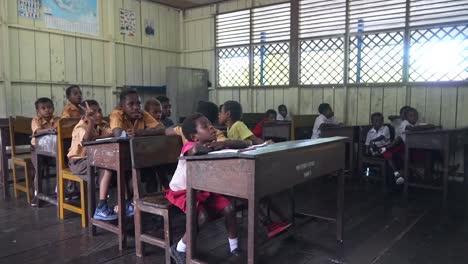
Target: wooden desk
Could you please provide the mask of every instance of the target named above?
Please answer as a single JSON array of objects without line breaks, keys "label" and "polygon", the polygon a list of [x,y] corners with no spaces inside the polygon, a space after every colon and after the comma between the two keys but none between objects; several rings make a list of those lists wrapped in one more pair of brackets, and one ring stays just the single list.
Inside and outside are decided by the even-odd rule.
[{"label": "wooden desk", "polygon": [[[241,198],[248,199],[248,263],[253,264],[256,258],[256,226],[258,222],[257,213],[259,200],[267,195],[290,189],[296,185],[338,170],[337,213],[336,219],[314,216],[326,220],[336,222],[337,226],[336,233],[336,239],[341,242],[343,238],[343,217],[344,183],[343,171],[345,164],[345,144],[346,138],[338,137],[325,139],[292,141],[278,143],[254,150],[243,152],[180,157],[187,160],[187,218],[186,227],[188,238],[187,263],[201,263],[196,257],[197,216],[196,218],[195,191],[200,190],[218,193]],[[294,199],[291,198],[291,220],[294,224]]]},{"label": "wooden desk", "polygon": [[241,120],[242,121],[243,121],[246,126],[251,130],[255,127],[255,125],[263,119],[265,118],[265,113],[243,113]]},{"label": "wooden desk", "polygon": [[3,198],[6,199],[9,197],[9,177],[8,160],[8,156],[6,151],[6,147],[10,145],[9,122],[8,118],[1,118],[0,121],[0,152],[1,162],[0,166],[1,176],[1,181],[3,188]]},{"label": "wooden desk", "polygon": [[[263,128],[263,137],[265,140],[272,139],[276,142],[286,141],[290,141],[292,137],[291,136],[291,122],[287,121],[274,121],[272,122],[265,122]],[[276,139],[277,141],[274,140]]]},{"label": "wooden desk", "polygon": [[36,140],[36,144],[34,150],[31,154],[36,155],[36,159],[32,159],[35,161],[34,168],[35,166],[35,177],[37,177],[37,186],[35,186],[37,192],[36,196],[38,199],[38,207],[40,207],[42,201],[48,202],[57,206],[57,214],[58,212],[58,203],[59,191],[57,186],[57,197],[53,197],[45,193],[43,188],[42,181],[43,176],[42,173],[44,170],[42,162],[39,162],[41,157],[48,157],[54,159],[56,163],[56,187],[58,184],[58,169],[57,140],[57,136],[55,132],[49,133],[50,132],[41,134],[35,136]]},{"label": "wooden desk", "polygon": [[[468,127],[464,128],[452,129],[441,129],[425,131],[406,132],[406,136],[404,162],[404,171],[403,175],[405,180],[403,195],[405,200],[407,200],[408,191],[408,187],[415,187],[442,191],[443,195],[442,198],[444,207],[446,207],[447,203],[448,178],[449,158],[450,152],[455,150],[457,145],[464,145],[464,166],[465,184],[468,188],[468,163],[467,159],[468,149]],[[431,185],[427,185],[408,182],[409,164],[409,154],[411,149],[439,150],[442,154],[443,164],[443,171],[442,186],[438,187]]]},{"label": "wooden desk", "polygon": [[320,135],[321,138],[336,137],[334,136],[347,137],[348,139],[347,144],[348,162],[347,167],[353,176],[355,172],[355,156],[356,152],[355,147],[355,143],[359,143],[360,131],[360,126],[344,126],[342,127],[330,127],[322,129]]},{"label": "wooden desk", "polygon": [[293,115],[292,118],[292,127],[291,131],[292,139],[295,140],[306,139],[310,139],[312,135],[313,131],[313,127],[316,119],[319,115]]},{"label": "wooden desk", "polygon": [[[88,167],[87,171],[88,175],[88,204],[89,226],[91,235],[95,235],[97,226],[118,235],[119,243],[119,249],[121,252],[125,246],[126,248],[126,235],[125,228],[126,218],[125,195],[126,188],[125,173],[131,169],[131,160],[129,142],[130,138],[114,138],[105,140],[88,142],[82,143],[86,147],[88,163]],[[95,220],[93,217],[96,206],[96,191],[94,175],[92,167],[106,169],[116,171],[117,177],[117,201],[119,210],[118,211],[118,224],[116,225],[108,221]]]}]

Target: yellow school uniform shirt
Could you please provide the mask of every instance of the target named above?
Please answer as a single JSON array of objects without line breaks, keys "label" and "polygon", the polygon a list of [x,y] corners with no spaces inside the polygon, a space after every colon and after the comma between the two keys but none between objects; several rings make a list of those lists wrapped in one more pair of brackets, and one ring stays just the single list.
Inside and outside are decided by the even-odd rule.
[{"label": "yellow school uniform shirt", "polygon": [[76,105],[69,103],[64,108],[62,112],[62,118],[79,118],[81,117],[80,110]]},{"label": "yellow school uniform shirt", "polygon": [[[181,137],[183,142],[183,145],[188,142],[184,135],[183,136],[182,127],[180,126],[176,126],[172,129],[174,129],[175,133]],[[216,141],[218,142],[225,141],[226,139],[226,138],[221,130],[216,129],[216,137],[217,137]]]},{"label": "yellow school uniform shirt", "polygon": [[[40,129],[57,128],[60,118],[55,116],[54,116],[48,121],[42,117],[41,116],[37,116],[32,119],[31,125],[32,135],[35,135],[38,129],[39,130]],[[31,140],[31,145],[35,145],[37,140],[33,137]]]},{"label": "yellow school uniform shirt", "polygon": [[112,130],[116,128],[120,128],[124,131],[128,129],[136,129],[138,130],[148,128],[154,128],[158,126],[162,125],[162,123],[156,120],[147,112],[143,110],[143,116],[137,120],[135,124],[128,120],[123,110],[119,109],[114,109],[110,115],[110,127]]},{"label": "yellow school uniform shirt", "polygon": [[227,135],[228,139],[237,140],[246,140],[252,136],[253,134],[248,128],[242,121],[237,121],[229,128],[227,128]]},{"label": "yellow school uniform shirt", "polygon": [[[71,146],[67,155],[71,159],[86,158],[86,148],[82,145],[83,139],[86,133],[87,124],[85,120],[80,120],[73,130],[72,135],[72,139]],[[112,132],[108,123],[104,121],[97,126],[97,128],[93,129],[93,137],[97,138],[105,135],[111,135]]]}]

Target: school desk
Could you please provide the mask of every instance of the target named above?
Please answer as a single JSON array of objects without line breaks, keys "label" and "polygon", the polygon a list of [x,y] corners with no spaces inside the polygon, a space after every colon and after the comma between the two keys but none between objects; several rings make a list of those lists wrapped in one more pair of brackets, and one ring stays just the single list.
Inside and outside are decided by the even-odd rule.
[{"label": "school desk", "polygon": [[265,140],[269,139],[273,139],[274,142],[276,138],[279,141],[290,141],[291,139],[291,122],[289,121],[274,121],[270,122],[265,122],[263,126],[263,137]]},{"label": "school desk", "polygon": [[3,187],[3,198],[6,199],[9,197],[9,176],[8,161],[8,157],[6,149],[6,147],[10,145],[9,130],[8,118],[1,118],[0,121],[0,151],[1,163],[0,167],[1,175],[1,183]]},{"label": "school desk", "polygon": [[422,131],[406,132],[405,150],[405,154],[408,154],[411,149],[437,150],[441,152],[443,161],[443,167],[442,186],[437,186],[408,182],[409,164],[409,157],[410,155],[404,155],[404,171],[403,175],[405,180],[403,195],[405,200],[407,200],[408,191],[408,187],[431,189],[442,191],[442,198],[443,206],[446,207],[447,203],[448,180],[449,162],[450,153],[455,151],[457,146],[463,146],[464,152],[464,166],[465,186],[468,186],[468,156],[467,158],[468,150],[468,127],[452,129],[441,129]]},{"label": "school desk", "polygon": [[360,126],[343,126],[341,127],[328,127],[321,130],[320,138],[335,137],[333,136],[347,137],[348,139],[346,146],[347,151],[348,155],[347,157],[348,161],[347,167],[353,176],[355,172],[354,170],[355,168],[355,156],[356,152],[355,147],[355,143],[359,143],[360,130]]},{"label": "school desk", "polygon": [[[126,188],[126,172],[131,170],[131,163],[129,142],[130,138],[110,138],[110,139],[91,141],[82,143],[86,147],[88,166],[87,172],[88,184],[88,204],[89,226],[91,235],[96,235],[96,226],[116,234],[117,234],[119,242],[119,249],[121,252],[126,245],[126,234],[125,230],[126,216],[125,198]],[[101,168],[115,171],[117,176],[117,187],[118,221],[117,226],[110,221],[103,221],[94,219],[93,217],[96,206],[96,193],[95,174],[93,168]]]},{"label": "school desk", "polygon": [[[336,223],[336,239],[341,242],[343,238],[343,215],[344,187],[345,147],[346,137],[333,137],[324,139],[310,140],[301,140],[277,143],[249,151],[180,157],[187,160],[187,216],[186,227],[188,238],[187,263],[203,263],[197,259],[196,248],[197,225],[195,203],[196,191],[200,190],[218,193],[248,200],[248,235],[247,250],[249,264],[254,263],[256,256],[256,226],[258,222],[257,213],[259,200],[263,197],[286,190],[291,190],[294,186],[316,178],[323,175],[338,171],[337,211],[336,218],[332,218],[308,214],[304,215],[334,222]],[[290,220],[294,224],[294,216],[299,214],[294,212],[294,200],[291,195]]]},{"label": "school desk", "polygon": [[[36,144],[32,155],[36,155],[35,163],[34,166],[38,184],[36,197],[38,198],[38,207],[40,207],[42,201],[44,201],[56,205],[58,205],[58,187],[56,193],[57,196],[52,196],[45,193],[45,189],[42,183],[44,169],[48,170],[48,167],[44,168],[43,162],[39,162],[42,157],[47,157],[55,160],[56,172],[56,184],[53,188],[55,194],[55,186],[58,186],[58,168],[57,141],[57,137],[56,132],[44,132],[34,136],[36,139]],[[57,213],[59,213],[58,206],[57,206]]]}]

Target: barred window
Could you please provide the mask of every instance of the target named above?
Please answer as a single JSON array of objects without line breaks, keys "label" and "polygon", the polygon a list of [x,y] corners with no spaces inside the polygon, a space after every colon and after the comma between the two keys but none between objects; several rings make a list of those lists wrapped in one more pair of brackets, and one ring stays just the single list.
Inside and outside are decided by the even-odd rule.
[{"label": "barred window", "polygon": [[246,10],[218,15],[216,18],[216,39],[217,61],[217,87],[252,86],[266,86],[289,85],[289,60],[290,21],[290,3],[280,4]]}]

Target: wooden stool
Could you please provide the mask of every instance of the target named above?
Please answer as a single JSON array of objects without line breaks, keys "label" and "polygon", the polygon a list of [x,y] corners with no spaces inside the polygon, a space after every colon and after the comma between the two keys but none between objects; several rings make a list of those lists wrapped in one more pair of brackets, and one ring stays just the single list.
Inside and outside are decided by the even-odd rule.
[{"label": "wooden stool", "polygon": [[[148,243],[165,249],[165,260],[166,264],[171,264],[170,252],[170,248],[172,240],[171,223],[171,209],[173,207],[166,198],[163,192],[151,194],[143,195],[144,188],[141,183],[141,169],[167,164],[176,163],[182,147],[181,140],[178,136],[172,137],[158,136],[156,137],[134,138],[130,141],[132,168],[132,176],[134,196],[134,207],[135,213],[134,217],[135,227],[135,239],[136,255],[141,258],[144,254],[144,243]],[[142,234],[142,225],[141,212],[151,213],[163,217],[164,221],[164,238],[159,238],[146,234]]]},{"label": "wooden stool", "polygon": [[[18,191],[25,192],[26,194],[28,204],[31,202],[30,195],[30,187],[31,183],[30,174],[33,170],[32,162],[31,153],[23,154],[17,154],[15,137],[19,134],[24,135],[28,135],[28,137],[32,134],[31,125],[32,118],[17,116],[16,118],[10,117],[9,120],[10,132],[11,154],[12,165],[13,173],[14,193],[16,199],[18,196]],[[17,165],[24,168],[25,185],[18,184],[17,170],[16,169]]]}]

